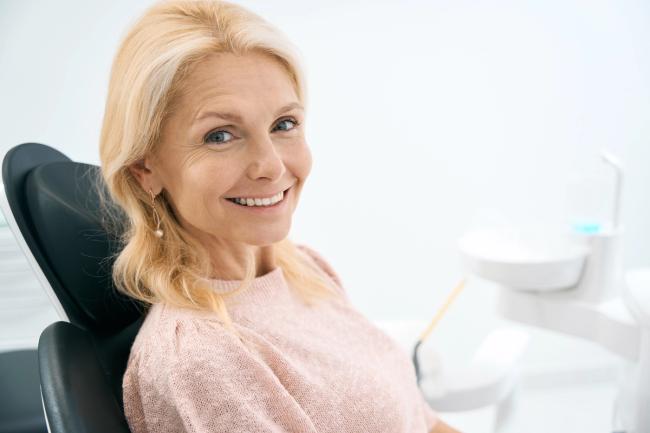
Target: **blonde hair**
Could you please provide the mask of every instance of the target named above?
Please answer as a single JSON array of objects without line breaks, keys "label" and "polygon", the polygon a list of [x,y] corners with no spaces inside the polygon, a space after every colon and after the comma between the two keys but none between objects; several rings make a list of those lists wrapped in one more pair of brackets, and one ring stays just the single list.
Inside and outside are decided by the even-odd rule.
[{"label": "blonde hair", "polygon": [[[162,125],[182,91],[184,80],[196,64],[213,53],[228,52],[236,54],[262,52],[278,60],[285,68],[294,85],[299,101],[306,105],[305,82],[296,50],[281,32],[257,15],[235,4],[216,0],[176,0],[160,2],[149,8],[130,30],[120,45],[113,63],[100,141],[101,173],[106,189],[118,207],[116,219],[123,218],[120,234],[123,247],[116,258],[113,270],[113,279],[118,290],[147,305],[164,302],[180,307],[215,311],[230,330],[236,332],[224,303],[225,294],[209,289],[206,283],[213,270],[207,251],[179,225],[169,204],[164,199],[156,202],[164,238],[154,236],[155,225],[148,193],[142,189],[127,167],[140,160],[156,148]],[[336,293],[331,279],[289,240],[285,239],[273,246],[276,258],[289,283],[308,304]],[[254,277],[253,257],[248,257],[246,276],[238,291],[244,289]]]}]

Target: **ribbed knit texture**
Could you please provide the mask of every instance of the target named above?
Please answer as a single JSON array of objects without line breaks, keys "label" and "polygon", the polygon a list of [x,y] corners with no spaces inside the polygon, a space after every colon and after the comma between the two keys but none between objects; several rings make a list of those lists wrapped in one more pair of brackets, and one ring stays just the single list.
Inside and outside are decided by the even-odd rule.
[{"label": "ribbed knit texture", "polygon": [[[151,307],[132,347],[123,383],[124,408],[132,433],[260,433],[264,432],[357,433],[429,433],[438,418],[424,399],[418,387],[409,354],[352,306],[334,271],[317,253],[305,247],[300,248],[336,282],[342,299],[322,301],[311,307],[307,306],[288,284],[280,267],[254,280],[248,288],[226,301],[237,330],[255,345],[251,351],[235,336],[228,332],[215,314],[156,304]],[[239,286],[239,281],[211,280],[214,290],[229,291]]]}]

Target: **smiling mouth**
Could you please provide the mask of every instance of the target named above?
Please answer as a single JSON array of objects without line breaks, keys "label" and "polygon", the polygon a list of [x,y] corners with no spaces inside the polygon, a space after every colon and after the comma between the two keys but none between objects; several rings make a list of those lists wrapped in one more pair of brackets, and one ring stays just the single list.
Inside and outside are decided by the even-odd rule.
[{"label": "smiling mouth", "polygon": [[287,189],[278,193],[271,197],[262,198],[246,197],[241,197],[225,198],[232,202],[241,206],[252,207],[270,207],[275,205],[283,200],[285,195],[289,189]]}]

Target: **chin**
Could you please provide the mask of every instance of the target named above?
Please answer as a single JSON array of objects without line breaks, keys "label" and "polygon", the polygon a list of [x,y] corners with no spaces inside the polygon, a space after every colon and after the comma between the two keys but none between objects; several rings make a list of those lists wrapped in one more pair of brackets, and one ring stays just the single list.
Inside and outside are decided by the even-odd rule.
[{"label": "chin", "polygon": [[258,233],[252,234],[244,241],[248,244],[263,247],[261,246],[266,246],[271,245],[286,239],[289,233],[289,228],[281,230],[273,230],[261,231]]}]

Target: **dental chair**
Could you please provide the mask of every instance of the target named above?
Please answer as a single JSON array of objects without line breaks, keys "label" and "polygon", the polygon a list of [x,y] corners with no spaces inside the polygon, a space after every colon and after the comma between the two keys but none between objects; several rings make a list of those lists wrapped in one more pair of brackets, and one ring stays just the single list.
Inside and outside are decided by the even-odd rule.
[{"label": "dental chair", "polygon": [[62,320],[47,327],[41,334],[38,345],[38,357],[41,397],[48,429],[52,433],[130,433],[123,411],[121,384],[131,346],[144,318],[144,308],[116,291],[112,284],[111,275],[114,254],[119,248],[119,241],[105,228],[96,179],[99,175],[99,167],[73,161],[55,149],[39,143],[24,143],[11,149],[3,159],[2,172],[6,201],[3,205],[8,222],[36,275]]},{"label": "dental chair", "polygon": [[0,353],[0,433],[47,433],[39,392],[38,366],[37,351],[32,349],[22,349],[9,351]]}]

